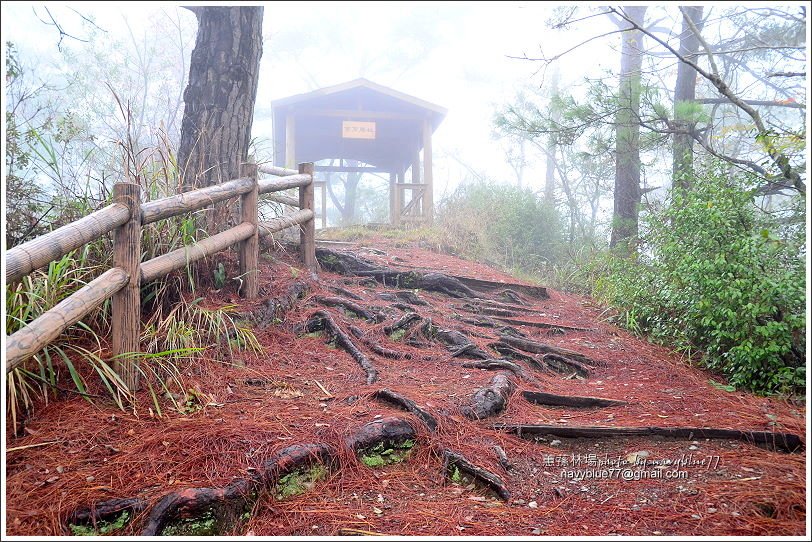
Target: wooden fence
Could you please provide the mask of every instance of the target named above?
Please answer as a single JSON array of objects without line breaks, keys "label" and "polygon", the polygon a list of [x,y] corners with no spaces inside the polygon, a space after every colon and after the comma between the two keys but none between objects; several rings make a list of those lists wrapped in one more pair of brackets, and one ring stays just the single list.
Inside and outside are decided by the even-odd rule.
[{"label": "wooden fence", "polygon": [[[113,203],[83,218],[14,248],[6,252],[6,285],[13,282],[109,232],[113,232],[113,267],[6,339],[6,372],[12,370],[54,340],[68,327],[77,322],[107,299],[112,297],[112,348],[117,372],[132,390],[138,387],[138,372],[135,360],[125,355],[140,351],[140,286],[234,245],[238,245],[242,296],[249,299],[257,297],[259,288],[257,272],[259,238],[299,224],[301,230],[300,247],[303,264],[310,270],[316,270],[313,171],[313,163],[304,163],[296,170],[251,164],[244,165],[241,178],[142,204],[140,200],[140,185],[131,183],[116,183],[113,190]],[[197,210],[240,196],[240,224],[203,240],[141,263],[141,226]],[[276,195],[300,210],[265,222],[258,221],[258,195],[299,188],[299,199]],[[275,177],[259,180],[259,171]]]}]

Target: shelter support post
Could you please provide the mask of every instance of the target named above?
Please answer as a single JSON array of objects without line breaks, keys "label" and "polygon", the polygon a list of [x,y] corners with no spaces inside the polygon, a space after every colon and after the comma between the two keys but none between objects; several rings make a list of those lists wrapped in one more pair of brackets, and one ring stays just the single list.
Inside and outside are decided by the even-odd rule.
[{"label": "shelter support post", "polygon": [[423,124],[423,152],[424,180],[425,186],[423,194],[423,216],[427,224],[433,223],[433,185],[432,156],[432,128],[430,120],[426,119]]}]

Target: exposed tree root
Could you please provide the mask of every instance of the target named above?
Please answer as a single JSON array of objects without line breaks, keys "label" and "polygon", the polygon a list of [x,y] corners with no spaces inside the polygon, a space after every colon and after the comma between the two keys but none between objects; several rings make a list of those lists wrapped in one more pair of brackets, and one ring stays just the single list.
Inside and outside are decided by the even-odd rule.
[{"label": "exposed tree root", "polygon": [[78,508],[67,517],[66,525],[78,525],[95,529],[98,523],[103,522],[111,523],[116,519],[124,512],[128,512],[130,520],[137,514],[146,508],[148,503],[145,499],[137,498],[118,498],[96,503],[89,507]]},{"label": "exposed tree root", "polygon": [[420,407],[413,401],[388,389],[382,389],[372,393],[372,398],[389,404],[405,410],[417,416],[427,427],[432,432],[436,431],[438,423],[435,417]]},{"label": "exposed tree root", "polygon": [[224,488],[193,488],[171,493],[163,497],[151,510],[145,527],[141,533],[142,536],[161,536],[167,527],[188,520],[206,517],[215,520],[211,530],[219,534],[227,534],[251,503],[255,499],[256,481],[245,479],[237,479]]},{"label": "exposed tree root", "polygon": [[443,470],[448,478],[453,480],[457,477],[454,472],[468,476],[475,482],[493,491],[499,498],[506,501],[510,499],[510,493],[501,478],[497,475],[483,468],[476,466],[460,454],[447,449],[442,450],[443,464]]},{"label": "exposed tree root", "polygon": [[350,300],[337,297],[327,297],[319,296],[315,298],[318,303],[327,306],[340,307],[355,314],[360,317],[372,322],[381,322],[384,317],[380,313],[374,314],[370,312],[360,305]]},{"label": "exposed tree root", "polygon": [[422,321],[422,317],[416,313],[412,312],[408,312],[401,317],[398,321],[393,324],[384,327],[384,330],[387,335],[391,335],[396,332],[401,331],[406,332],[414,326],[418,322]]},{"label": "exposed tree root", "polygon": [[270,488],[281,478],[297,469],[306,468],[318,463],[328,466],[335,461],[335,453],[330,446],[323,444],[297,444],[285,448],[276,453],[269,459],[265,461],[257,475],[264,487]]},{"label": "exposed tree root", "polygon": [[508,399],[515,387],[512,381],[504,374],[498,374],[492,378],[488,385],[476,391],[472,398],[470,405],[461,408],[461,413],[468,419],[476,420],[497,415],[506,408]]},{"label": "exposed tree root", "polygon": [[512,470],[513,466],[510,462],[504,450],[499,446],[494,446],[494,451],[497,456],[499,464],[506,472]]},{"label": "exposed tree root", "polygon": [[362,330],[355,326],[350,325],[348,328],[353,335],[364,343],[370,349],[377,354],[390,359],[411,359],[411,354],[398,351],[386,348],[378,344],[367,337]]},{"label": "exposed tree root", "polygon": [[363,297],[347,289],[337,286],[332,286],[328,288],[333,292],[345,297],[353,299],[359,301],[363,301]]},{"label": "exposed tree root", "polygon": [[316,247],[316,258],[324,270],[334,272],[345,275],[356,275],[360,272],[365,272],[376,271],[380,269],[378,266],[363,260],[349,253]]},{"label": "exposed tree root", "polygon": [[316,249],[316,255],[317,259],[324,269],[338,273],[359,276],[370,277],[387,286],[392,286],[396,288],[415,288],[444,293],[452,297],[467,298],[478,298],[479,294],[454,277],[438,273],[424,273],[396,271],[374,265],[346,252],[339,252],[326,249]]},{"label": "exposed tree root", "polygon": [[351,339],[338,325],[327,311],[321,310],[314,313],[305,325],[305,329],[309,332],[324,330],[326,329],[335,339],[337,345],[346,350],[364,370],[367,376],[366,380],[368,385],[374,382],[378,379],[377,372],[372,363],[360,350]]},{"label": "exposed tree root", "polygon": [[572,359],[554,354],[546,354],[542,356],[542,362],[555,371],[562,374],[571,375],[573,374],[582,378],[587,378],[590,374],[590,369],[585,365]]},{"label": "exposed tree root", "polygon": [[501,355],[507,357],[512,360],[520,360],[525,362],[535,369],[544,372],[550,372],[550,370],[547,366],[542,364],[534,357],[526,354],[508,345],[501,341],[497,341],[487,345]]},{"label": "exposed tree root", "polygon": [[372,447],[381,442],[397,444],[409,439],[414,439],[416,435],[415,431],[411,424],[406,420],[395,417],[385,417],[366,424],[346,439],[345,444],[351,449],[356,452]]},{"label": "exposed tree root", "polygon": [[457,279],[470,288],[483,292],[489,292],[500,291],[506,289],[511,289],[539,299],[548,299],[549,297],[546,288],[538,286],[531,286],[515,283],[488,281],[490,280],[477,279],[455,275],[451,276]]},{"label": "exposed tree root", "polygon": [[600,366],[604,365],[589,357],[578,352],[567,349],[541,343],[528,339],[506,335],[501,335],[500,340],[510,346],[524,351],[536,354],[552,354],[590,366]]},{"label": "exposed tree root", "polygon": [[522,395],[531,403],[548,406],[564,406],[578,408],[598,408],[623,405],[628,404],[624,401],[585,396],[572,396],[558,395],[541,392],[523,391]]},{"label": "exposed tree root", "polygon": [[505,302],[525,306],[529,305],[518,293],[508,288],[506,288],[500,291],[494,293],[496,297],[504,300]]},{"label": "exposed tree root", "polygon": [[456,309],[471,313],[492,316],[499,316],[503,317],[520,316],[519,312],[502,308],[494,307],[490,307],[482,305],[478,305],[471,303],[467,303],[459,305],[452,305],[453,308]]},{"label": "exposed tree root", "polygon": [[392,307],[396,308],[404,312],[414,312],[415,310],[413,307],[407,304],[398,302],[396,302],[391,304],[391,308]]},{"label": "exposed tree root", "polygon": [[405,290],[406,291],[386,292],[382,292],[378,294],[379,299],[396,302],[400,300],[411,305],[423,306],[427,306],[429,303],[422,299],[415,293],[411,291]]},{"label": "exposed tree root", "polygon": [[284,318],[285,314],[293,308],[300,299],[304,298],[308,291],[308,287],[305,283],[299,282],[294,282],[283,295],[270,298],[263,302],[261,306],[246,316],[259,328],[264,328],[281,322]]},{"label": "exposed tree root", "polygon": [[459,331],[442,329],[432,323],[432,319],[425,319],[424,324],[420,327],[420,332],[427,340],[440,342],[448,347],[451,352],[451,357],[463,357],[475,359],[488,359],[490,356],[471,341],[466,335]]},{"label": "exposed tree root", "polygon": [[545,322],[536,322],[500,317],[496,317],[504,323],[515,325],[547,329],[558,329],[572,331],[582,331],[587,332],[594,331],[594,329],[573,326],[569,326],[555,323]]},{"label": "exposed tree root", "polygon": [[596,438],[619,437],[652,436],[690,440],[702,438],[709,439],[720,439],[739,440],[763,446],[770,449],[792,453],[799,452],[804,449],[804,444],[796,434],[709,428],[618,427],[574,426],[540,425],[505,424],[494,424],[494,429],[513,433],[522,438],[533,439],[539,436],[548,435],[560,438]]},{"label": "exposed tree root", "polygon": [[485,360],[466,362],[462,364],[462,367],[467,368],[472,368],[490,370],[508,370],[520,377],[524,377],[524,372],[520,366],[510,361],[502,359],[485,359]]}]

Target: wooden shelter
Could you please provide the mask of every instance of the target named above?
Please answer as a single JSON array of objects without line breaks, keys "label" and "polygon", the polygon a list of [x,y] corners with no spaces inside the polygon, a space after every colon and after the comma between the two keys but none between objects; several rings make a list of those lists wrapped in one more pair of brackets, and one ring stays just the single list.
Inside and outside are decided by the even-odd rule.
[{"label": "wooden shelter", "polygon": [[[291,167],[298,163],[338,159],[338,166],[316,165],[316,171],[389,173],[390,219],[393,224],[409,221],[432,221],[433,211],[432,135],[447,113],[445,108],[361,78],[341,84],[273,101],[274,145],[275,163]],[[326,223],[326,188],[323,179],[314,184],[321,187],[321,206],[322,228]],[[352,161],[366,165],[348,165],[346,161]],[[406,182],[406,171],[410,171],[410,182]]]}]

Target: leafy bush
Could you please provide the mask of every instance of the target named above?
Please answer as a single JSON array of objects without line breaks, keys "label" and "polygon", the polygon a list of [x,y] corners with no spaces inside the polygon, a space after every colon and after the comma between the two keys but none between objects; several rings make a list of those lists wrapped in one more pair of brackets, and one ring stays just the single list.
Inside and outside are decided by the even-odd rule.
[{"label": "leafy bush", "polygon": [[637,259],[612,258],[606,262],[608,273],[596,283],[596,295],[619,309],[621,324],[684,351],[702,351],[704,365],[726,375],[734,386],[762,393],[799,391],[805,384],[805,312],[805,242],[798,228],[789,231],[780,221],[754,206],[755,191],[748,188],[747,176],[731,179],[717,167],[711,167],[697,179],[690,191],[675,189],[663,211],[653,213],[643,222],[646,229],[644,249]]},{"label": "leafy bush", "polygon": [[446,238],[446,242],[468,257],[483,260],[490,260],[507,268],[543,272],[556,260],[560,252],[563,238],[561,221],[555,208],[545,204],[530,190],[510,186],[482,182],[463,185],[445,201],[438,213],[438,225]]}]

